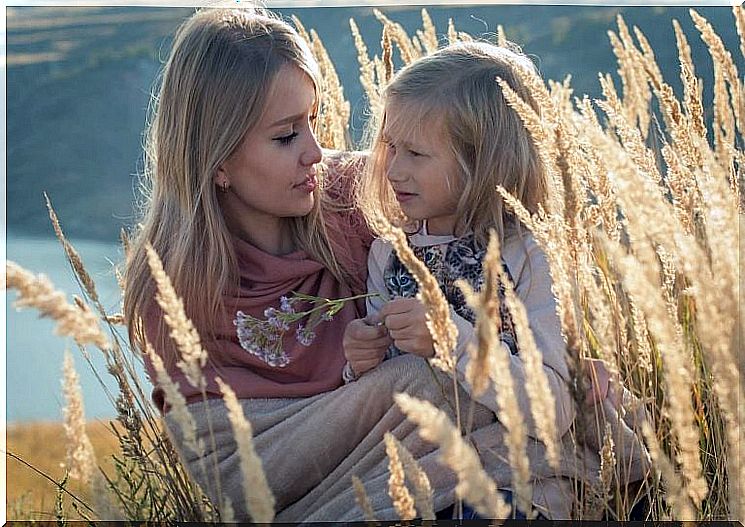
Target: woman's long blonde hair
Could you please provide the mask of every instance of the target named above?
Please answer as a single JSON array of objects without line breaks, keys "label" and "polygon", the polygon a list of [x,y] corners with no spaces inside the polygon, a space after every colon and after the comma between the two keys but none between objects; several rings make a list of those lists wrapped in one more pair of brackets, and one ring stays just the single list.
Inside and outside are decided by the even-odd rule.
[{"label": "woman's long blonde hair", "polygon": [[[143,218],[134,236],[126,262],[124,308],[131,344],[143,348],[144,332],[141,321],[154,302],[155,288],[147,262],[145,244],[149,242],[163,261],[164,267],[184,303],[187,314],[205,338],[214,338],[213,330],[222,310],[222,294],[238,286],[239,281],[236,257],[229,232],[218,203],[213,175],[241,143],[243,138],[259,121],[273,80],[283,65],[290,64],[300,68],[312,79],[319,102],[320,72],[307,44],[288,24],[263,9],[202,9],[185,22],[176,33],[169,58],[163,70],[158,96],[153,102],[153,112],[146,139],[145,171],[142,178]],[[347,274],[336,262],[324,228],[322,199],[319,186],[311,213],[304,217],[289,219],[297,246],[322,263],[340,280],[347,280]],[[154,343],[168,365],[176,361],[163,342]],[[169,332],[160,330],[161,337]]]},{"label": "woman's long blonde hair", "polygon": [[[461,42],[448,46],[410,64],[397,73],[384,92],[384,110],[374,127],[370,159],[357,192],[358,205],[368,219],[382,216],[395,225],[412,229],[412,223],[403,214],[386,177],[387,149],[383,141],[383,131],[386,127],[402,138],[414,132],[417,127],[439,127],[459,170],[452,182],[459,195],[456,211],[455,235],[473,231],[478,243],[486,247],[489,229],[495,229],[500,241],[504,241],[506,228],[516,227],[506,214],[504,204],[495,187],[501,185],[514,195],[534,214],[545,199],[547,184],[544,170],[535,145],[517,113],[509,106],[496,79],[500,77],[538,113],[539,108],[515,68],[534,68],[531,62],[514,47],[507,48],[484,42]],[[393,114],[385,110],[393,104],[404,112]]]}]

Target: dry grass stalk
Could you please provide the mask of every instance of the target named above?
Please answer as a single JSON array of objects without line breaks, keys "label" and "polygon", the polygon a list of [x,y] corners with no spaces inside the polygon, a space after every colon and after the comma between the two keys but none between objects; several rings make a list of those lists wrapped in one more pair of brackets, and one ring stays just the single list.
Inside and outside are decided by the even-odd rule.
[{"label": "dry grass stalk", "polygon": [[177,294],[163,267],[161,260],[151,245],[147,244],[146,249],[152,276],[157,286],[156,300],[163,311],[163,317],[170,329],[170,335],[176,344],[181,356],[177,364],[192,386],[202,389],[205,387],[205,380],[202,372],[207,360],[207,354],[202,346],[200,337],[191,320],[187,317],[182,300]]},{"label": "dry grass stalk", "polygon": [[368,496],[361,481],[358,477],[353,475],[352,477],[352,481],[355,494],[355,498],[357,503],[362,510],[366,521],[371,522],[377,521],[374,515],[374,512]]},{"label": "dry grass stalk", "polygon": [[[514,288],[500,265],[498,269],[500,280],[504,285],[505,291],[505,301],[513,319],[520,349],[519,355],[525,367],[526,373],[526,383],[525,387],[530,401],[531,411],[537,430],[538,438],[546,445],[546,457],[551,466],[558,469],[559,465],[558,442],[559,438],[555,425],[556,421],[555,400],[549,388],[550,384],[543,368],[542,356],[536,345],[527,315],[525,307],[516,294]],[[504,374],[508,369],[499,374],[500,379],[510,377]]]},{"label": "dry grass stalk", "polygon": [[662,451],[657,438],[649,423],[642,423],[642,432],[655,469],[667,486],[665,493],[665,497],[672,508],[674,513],[672,519],[687,521],[692,521],[696,520],[696,514],[690,499],[682,485],[672,463]]},{"label": "dry grass stalk", "polygon": [[381,41],[382,57],[381,59],[383,67],[383,76],[381,77],[383,85],[387,85],[390,81],[393,75],[394,70],[392,45],[391,28],[387,24],[383,26]]},{"label": "dry grass stalk", "polygon": [[414,500],[405,484],[405,475],[403,466],[399,456],[397,445],[391,434],[388,431],[384,436],[386,451],[389,460],[388,464],[390,476],[388,482],[388,493],[392,500],[395,509],[400,519],[405,520],[413,520],[416,516],[416,510],[414,504]]},{"label": "dry grass stalk", "polygon": [[150,344],[146,343],[144,354],[152,363],[157,377],[153,380],[158,387],[163,390],[165,402],[169,407],[169,414],[180,427],[184,446],[200,458],[204,456],[204,443],[197,435],[196,423],[187,406],[187,402],[176,383],[168,373],[161,358],[153,349]]},{"label": "dry grass stalk", "polygon": [[55,333],[65,336],[70,336],[81,346],[92,344],[103,350],[109,350],[111,345],[108,339],[99,326],[98,317],[85,305],[72,305],[67,302],[64,294],[56,289],[44,274],[34,275],[11,260],[6,260],[6,288],[18,290],[19,297],[13,304],[16,308],[31,307],[36,308],[42,316],[54,319],[57,323]]},{"label": "dry grass stalk", "polygon": [[253,434],[250,422],[246,419],[241,406],[231,388],[219,378],[215,378],[221,390],[233,431],[240,460],[241,472],[243,476],[243,487],[246,506],[253,522],[258,523],[269,523],[273,521],[275,513],[275,499],[269,487],[261,461],[254,448],[252,440]]},{"label": "dry grass stalk", "polygon": [[512,470],[512,484],[516,497],[516,505],[519,510],[526,511],[532,510],[532,491],[530,483],[530,466],[526,451],[527,447],[527,426],[519,404],[515,386],[510,370],[508,354],[505,349],[500,347],[489,352],[487,369],[490,378],[495,385],[496,397],[498,408],[497,417],[506,429],[505,443],[508,448],[508,461]]},{"label": "dry grass stalk", "polygon": [[699,79],[695,75],[695,68],[691,56],[691,51],[687,39],[680,26],[677,20],[673,20],[673,24],[676,37],[676,41],[679,52],[679,59],[681,67],[681,81],[684,89],[683,106],[686,112],[688,120],[692,127],[692,131],[700,138],[706,138],[707,131],[704,119],[704,114],[701,96],[702,85]]},{"label": "dry grass stalk", "polygon": [[456,495],[473,506],[479,514],[487,518],[498,519],[510,517],[511,509],[497,491],[495,483],[485,472],[473,447],[464,441],[445,413],[426,401],[416,399],[404,393],[394,395],[395,401],[410,420],[416,423],[421,437],[438,445],[441,453],[440,460],[457,474],[458,480]]},{"label": "dry grass stalk", "polygon": [[436,520],[433,501],[433,493],[430,482],[428,477],[409,451],[395,437],[391,436],[392,440],[395,444],[405,472],[408,479],[412,482],[415,493],[415,499],[416,507],[419,512],[419,516],[424,520]]},{"label": "dry grass stalk", "polygon": [[376,9],[372,10],[377,19],[382,22],[384,26],[383,31],[388,31],[391,40],[399,49],[404,66],[408,64],[419,57],[412,42],[403,26],[388,19],[383,13]]},{"label": "dry grass stalk", "polygon": [[362,38],[357,25],[354,19],[350,18],[349,22],[355,45],[357,52],[357,58],[360,69],[360,82],[367,96],[371,110],[374,115],[378,115],[382,108],[381,93],[376,79],[374,62],[369,59],[368,50]]},{"label": "dry grass stalk", "polygon": [[95,454],[89,437],[86,431],[86,424],[84,406],[80,384],[71,353],[67,349],[64,354],[63,369],[63,393],[65,401],[65,405],[63,409],[64,427],[66,437],[67,451],[65,464],[70,478],[79,480],[88,486],[96,468]]},{"label": "dry grass stalk", "polygon": [[623,92],[623,111],[628,121],[638,127],[643,138],[646,139],[649,126],[649,116],[648,105],[649,95],[646,81],[640,77],[640,73],[635,66],[636,56],[636,50],[627,27],[622,17],[618,14],[617,21],[619,28],[619,36],[611,31],[607,32],[619,66],[618,71],[621,80]]},{"label": "dry grass stalk", "polygon": [[669,145],[665,145],[661,152],[667,167],[667,175],[666,182],[671,194],[673,207],[682,227],[687,234],[694,234],[695,227],[694,222],[694,212],[697,208],[698,198],[697,184],[692,172],[685,166],[674,148]]},{"label": "dry grass stalk", "polygon": [[745,57],[745,10],[740,7],[733,5],[732,9],[736,24],[737,32],[740,38],[740,51],[743,57]]},{"label": "dry grass stalk", "polygon": [[611,485],[612,485],[616,467],[615,446],[612,435],[612,431],[609,423],[606,423],[601,449],[599,453],[600,459],[600,466],[598,474],[598,481],[588,490],[589,498],[584,504],[584,509],[582,517],[585,521],[591,519],[596,520],[600,520],[611,498]]},{"label": "dry grass stalk", "polygon": [[731,97],[731,104],[735,111],[737,126],[740,135],[745,135],[745,98],[743,95],[743,88],[734,62],[730,53],[725,47],[721,39],[708,21],[694,10],[690,8],[689,13],[701,35],[701,39],[706,43],[715,65],[715,72],[720,69],[729,86]]},{"label": "dry grass stalk", "polygon": [[605,101],[597,101],[598,105],[604,110],[622,141],[625,150],[644,173],[658,184],[662,183],[662,178],[657,167],[653,153],[645,146],[641,132],[635,127],[631,125],[625,117],[623,107],[617,95],[610,76],[601,76],[600,80]]},{"label": "dry grass stalk", "polygon": [[733,162],[732,153],[735,143],[735,117],[731,108],[727,92],[725,76],[719,64],[715,62],[714,73],[714,121],[713,125],[716,151],[719,159],[723,165],[728,166]]},{"label": "dry grass stalk", "polygon": [[77,277],[88,295],[101,312],[103,310],[100,306],[99,299],[94,280],[90,276],[84,266],[80,255],[72,245],[66,238],[63,232],[58,218],[46,193],[44,193],[47,209],[56,235],[63,247]]},{"label": "dry grass stalk", "polygon": [[418,30],[417,34],[422,45],[427,54],[430,54],[434,52],[438,49],[438,40],[435,26],[433,23],[431,18],[426,9],[423,8],[421,12],[422,22],[422,30]]},{"label": "dry grass stalk", "polygon": [[222,505],[220,509],[220,521],[223,523],[236,523],[234,511],[231,500],[227,497],[224,497]]},{"label": "dry grass stalk", "polygon": [[322,98],[319,115],[319,139],[322,145],[326,148],[338,150],[348,150],[349,146],[347,138],[347,133],[351,112],[349,102],[345,99],[342,86],[335,68],[327,52],[315,30],[311,30],[311,46],[320,68],[323,81]]},{"label": "dry grass stalk", "polygon": [[424,304],[427,310],[426,317],[426,325],[432,337],[435,355],[430,362],[447,373],[453,373],[455,366],[454,350],[457,344],[458,329],[451,319],[449,305],[436,280],[429,271],[424,263],[417,258],[408,244],[405,234],[401,229],[392,225],[383,218],[378,218],[372,221],[376,224],[373,228],[384,239],[390,242],[400,260],[414,277],[418,284],[420,290],[417,296]]},{"label": "dry grass stalk", "polygon": [[647,318],[650,331],[656,340],[658,349],[663,362],[667,413],[672,425],[672,431],[677,440],[678,453],[676,457],[682,468],[682,475],[687,482],[686,489],[694,503],[698,505],[705,499],[708,491],[707,483],[703,475],[698,443],[699,431],[693,422],[692,416],[696,414],[692,407],[690,396],[693,381],[689,363],[682,344],[670,319],[666,314],[665,301],[659,289],[659,280],[654,277],[656,270],[649,265],[645,265],[632,256],[622,254],[621,250],[607,244],[607,250],[617,264],[625,287],[637,302]]},{"label": "dry grass stalk", "polygon": [[99,521],[126,521],[127,517],[118,505],[112,499],[112,492],[107,481],[99,469],[93,473],[90,485],[90,492],[93,508]]},{"label": "dry grass stalk", "polygon": [[651,373],[653,368],[653,352],[650,345],[650,338],[648,329],[645,318],[643,314],[631,297],[628,297],[628,301],[631,311],[631,317],[632,325],[636,346],[638,360],[635,364],[644,370]]},{"label": "dry grass stalk", "polygon": [[499,275],[497,269],[502,266],[498,243],[495,237],[491,235],[483,262],[484,276],[482,290],[478,293],[474,293],[467,281],[460,279],[456,283],[463,293],[468,305],[475,309],[476,317],[474,328],[477,339],[475,345],[470,345],[468,350],[469,358],[465,374],[466,379],[472,388],[474,395],[478,397],[488,388],[489,380],[489,355],[495,346],[499,345],[500,318],[499,311],[499,297],[498,293]]},{"label": "dry grass stalk", "polygon": [[449,17],[448,22],[448,29],[447,34],[448,44],[453,44],[459,41],[458,33],[455,27],[453,19]]},{"label": "dry grass stalk", "polygon": [[507,45],[507,41],[506,34],[504,28],[501,24],[498,24],[497,27],[496,35],[496,39],[497,45],[501,47],[505,47]]},{"label": "dry grass stalk", "polygon": [[126,321],[124,315],[121,313],[116,313],[114,314],[108,315],[103,319],[107,322],[113,325],[122,325],[122,326],[126,325]]}]

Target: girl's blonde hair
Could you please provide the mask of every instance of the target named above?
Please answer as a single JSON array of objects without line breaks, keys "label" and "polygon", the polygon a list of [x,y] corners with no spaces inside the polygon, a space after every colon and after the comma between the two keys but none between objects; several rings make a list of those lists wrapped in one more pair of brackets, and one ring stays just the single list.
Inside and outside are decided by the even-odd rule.
[{"label": "girl's blonde hair", "polygon": [[[188,315],[205,338],[214,338],[212,331],[222,311],[222,294],[239,286],[238,266],[230,235],[219,206],[213,177],[217,170],[240,145],[245,135],[258,123],[277,73],[286,64],[300,68],[314,82],[317,104],[320,99],[320,73],[309,47],[289,25],[264,9],[202,9],[182,24],[176,33],[170,55],[164,68],[147,135],[145,169],[142,180],[144,216],[132,243],[126,263],[124,311],[132,344],[141,348],[145,342],[141,320],[153,305],[155,288],[147,262],[145,244],[149,242],[159,255],[177,292],[182,298]],[[297,246],[328,268],[340,282],[349,278],[335,259],[324,227],[321,185],[316,190],[313,210],[305,217],[288,218]],[[177,359],[164,350],[164,362],[170,366]],[[154,343],[158,350],[174,349],[163,342]],[[169,332],[159,331],[161,337]]]},{"label": "girl's blonde hair", "polygon": [[[460,171],[451,183],[459,196],[456,211],[455,235],[473,232],[478,243],[486,247],[489,229],[495,229],[501,243],[510,228],[518,226],[507,213],[495,186],[501,185],[514,195],[533,213],[544,200],[547,187],[545,175],[536,147],[518,115],[508,104],[496,79],[500,77],[538,113],[539,108],[515,68],[535,69],[531,61],[514,48],[501,47],[485,42],[461,42],[450,45],[403,68],[386,88],[384,95],[384,110],[375,129],[369,162],[357,193],[358,204],[368,219],[383,215],[390,223],[410,229],[415,227],[402,213],[386,176],[388,150],[383,141],[383,131],[385,127],[399,137],[409,136],[419,129],[438,127]],[[404,111],[394,115],[387,111],[392,104]]]}]

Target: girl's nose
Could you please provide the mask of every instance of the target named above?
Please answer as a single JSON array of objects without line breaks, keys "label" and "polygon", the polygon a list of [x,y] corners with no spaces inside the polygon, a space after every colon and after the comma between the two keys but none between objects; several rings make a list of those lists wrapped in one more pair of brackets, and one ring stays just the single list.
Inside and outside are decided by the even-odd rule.
[{"label": "girl's nose", "polygon": [[405,179],[405,174],[400,165],[396,160],[395,155],[388,158],[386,165],[386,176],[389,181],[394,182],[401,181]]}]

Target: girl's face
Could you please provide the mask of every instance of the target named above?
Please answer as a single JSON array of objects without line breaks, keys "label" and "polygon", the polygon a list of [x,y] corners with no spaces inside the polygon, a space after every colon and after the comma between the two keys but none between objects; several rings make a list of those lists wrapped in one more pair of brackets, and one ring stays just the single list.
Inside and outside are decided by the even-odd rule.
[{"label": "girl's face", "polygon": [[391,119],[387,119],[382,134],[382,141],[386,149],[386,174],[402,210],[410,220],[426,220],[429,234],[453,234],[455,223],[458,198],[458,169],[456,161],[450,151],[441,119],[426,119],[419,115],[406,115],[397,112],[406,112],[399,103],[389,102],[386,106],[386,115],[395,116],[395,123],[419,123],[412,126],[406,126],[406,131],[398,130],[398,126],[390,126]]},{"label": "girl's face", "polygon": [[316,171],[314,165],[321,160],[321,149],[312,130],[312,121],[315,104],[314,86],[310,78],[296,66],[286,64],[278,73],[271,85],[263,115],[236,150],[219,169],[215,177],[215,184],[221,188],[226,182],[230,189],[224,194],[218,191],[224,215],[230,226],[241,231],[263,228],[277,222],[279,218],[304,216],[310,212],[314,204],[314,190],[316,186]]}]

